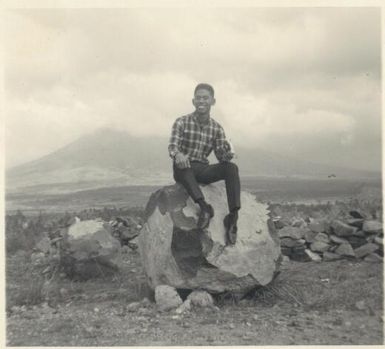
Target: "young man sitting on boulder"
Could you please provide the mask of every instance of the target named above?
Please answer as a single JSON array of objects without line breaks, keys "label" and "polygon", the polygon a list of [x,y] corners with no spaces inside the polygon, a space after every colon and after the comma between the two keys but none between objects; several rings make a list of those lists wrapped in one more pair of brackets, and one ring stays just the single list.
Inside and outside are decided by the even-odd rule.
[{"label": "young man sitting on boulder", "polygon": [[[213,207],[206,202],[198,183],[209,184],[221,180],[225,180],[229,213],[224,219],[227,244],[236,244],[238,212],[240,208],[240,183],[237,164],[230,162],[234,155],[221,125],[210,116],[211,107],[215,104],[214,90],[211,85],[201,83],[196,86],[192,102],[195,108],[193,113],[178,118],[173,125],[172,132],[168,149],[170,156],[173,160],[173,169],[175,181],[182,184],[190,196],[201,207],[198,222],[198,229],[208,228],[210,220],[214,215]],[[210,165],[207,158],[213,149],[219,163]]]}]

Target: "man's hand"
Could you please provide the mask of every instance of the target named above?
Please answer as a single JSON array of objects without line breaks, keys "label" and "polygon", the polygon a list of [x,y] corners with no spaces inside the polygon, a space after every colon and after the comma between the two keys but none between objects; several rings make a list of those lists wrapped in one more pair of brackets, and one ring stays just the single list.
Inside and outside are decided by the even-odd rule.
[{"label": "man's hand", "polygon": [[223,154],[221,160],[223,162],[228,162],[232,160],[234,156],[234,154],[229,152],[227,152]]},{"label": "man's hand", "polygon": [[190,166],[190,164],[188,156],[182,153],[177,153],[175,157],[175,163],[178,168],[181,169],[189,168]]}]

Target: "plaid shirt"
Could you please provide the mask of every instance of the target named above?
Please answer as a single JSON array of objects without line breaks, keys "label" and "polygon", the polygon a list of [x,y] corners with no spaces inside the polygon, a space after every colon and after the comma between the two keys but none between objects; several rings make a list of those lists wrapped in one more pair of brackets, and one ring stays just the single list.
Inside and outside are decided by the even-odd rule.
[{"label": "plaid shirt", "polygon": [[210,117],[206,124],[199,123],[196,115],[193,113],[177,118],[173,125],[168,149],[171,158],[173,153],[181,152],[188,155],[190,161],[197,161],[205,163],[209,163],[207,158],[213,149],[218,161],[225,161],[223,157],[228,150],[228,145],[223,128],[220,124]]}]

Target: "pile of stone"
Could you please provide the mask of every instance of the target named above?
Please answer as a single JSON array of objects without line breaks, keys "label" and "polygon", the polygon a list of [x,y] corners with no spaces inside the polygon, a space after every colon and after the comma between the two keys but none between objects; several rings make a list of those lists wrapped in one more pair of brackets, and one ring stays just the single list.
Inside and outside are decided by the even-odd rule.
[{"label": "pile of stone", "polygon": [[137,244],[132,242],[138,235],[141,227],[134,219],[117,218],[109,222],[98,219],[81,221],[76,217],[60,228],[50,233],[43,233],[44,237],[37,243],[31,256],[31,261],[34,266],[41,267],[43,273],[52,274],[58,271],[62,272],[71,278],[80,279],[88,279],[93,277],[104,276],[117,272],[122,265],[122,256],[123,250],[122,246],[137,249]]},{"label": "pile of stone", "polygon": [[294,218],[290,221],[275,217],[273,220],[280,239],[282,254],[287,256],[291,259],[297,261],[331,261],[346,258],[362,259],[368,262],[382,262],[383,258],[383,225],[380,221],[366,218],[357,211],[351,211],[348,217],[343,220],[337,219],[330,220],[324,219],[314,219],[310,218],[306,220],[299,218]]}]

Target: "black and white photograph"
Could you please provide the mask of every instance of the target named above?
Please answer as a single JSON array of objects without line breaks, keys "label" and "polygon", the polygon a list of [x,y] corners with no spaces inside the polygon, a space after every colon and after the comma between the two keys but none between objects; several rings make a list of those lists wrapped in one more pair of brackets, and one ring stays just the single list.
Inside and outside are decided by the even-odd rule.
[{"label": "black and white photograph", "polygon": [[361,345],[383,346],[384,340],[382,157],[382,5],[378,2],[362,3],[317,1],[260,3],[256,1],[135,1],[115,2],[7,1],[2,12],[3,41],[2,46],[3,103],[1,109],[4,140],[4,330],[6,347],[224,346]]}]

